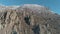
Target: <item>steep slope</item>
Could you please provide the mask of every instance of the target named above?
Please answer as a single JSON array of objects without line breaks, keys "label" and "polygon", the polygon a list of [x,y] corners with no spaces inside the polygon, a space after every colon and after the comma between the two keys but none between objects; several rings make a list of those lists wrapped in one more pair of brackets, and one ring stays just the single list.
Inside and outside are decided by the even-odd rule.
[{"label": "steep slope", "polygon": [[[8,8],[2,9],[4,10],[0,12],[0,34],[60,34],[60,15],[53,13],[47,8],[43,6],[32,4],[26,4],[24,5],[19,7],[15,9],[11,9],[10,7]],[[13,6],[12,8],[14,8]]]}]

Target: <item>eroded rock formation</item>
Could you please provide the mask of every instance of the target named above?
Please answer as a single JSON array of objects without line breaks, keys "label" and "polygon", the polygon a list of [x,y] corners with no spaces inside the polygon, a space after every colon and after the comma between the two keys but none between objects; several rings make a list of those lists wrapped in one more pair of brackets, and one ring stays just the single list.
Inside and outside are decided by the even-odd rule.
[{"label": "eroded rock formation", "polygon": [[34,5],[26,4],[28,5],[24,5],[19,7],[15,9],[10,9],[12,8],[8,9],[10,8],[3,9],[0,13],[0,34],[60,34],[60,15],[53,13],[48,9],[42,6],[38,5]]}]

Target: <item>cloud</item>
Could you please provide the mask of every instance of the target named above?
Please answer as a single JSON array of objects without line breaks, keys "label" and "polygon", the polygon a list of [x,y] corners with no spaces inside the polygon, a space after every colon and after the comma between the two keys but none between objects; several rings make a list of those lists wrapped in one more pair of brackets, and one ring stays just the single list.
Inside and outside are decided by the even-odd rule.
[{"label": "cloud", "polygon": [[20,6],[16,5],[7,6],[3,4],[0,4],[0,10],[3,9],[8,9],[6,8],[11,9],[15,9],[19,7]]}]

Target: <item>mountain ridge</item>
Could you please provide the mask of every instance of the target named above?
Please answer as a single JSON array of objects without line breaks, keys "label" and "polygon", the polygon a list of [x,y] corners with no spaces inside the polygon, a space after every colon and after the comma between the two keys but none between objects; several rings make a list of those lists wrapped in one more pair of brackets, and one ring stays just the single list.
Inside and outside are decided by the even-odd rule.
[{"label": "mountain ridge", "polygon": [[11,7],[11,8],[13,8],[15,9],[10,9],[10,8],[9,6],[9,8],[3,9],[2,8],[2,12],[0,9],[0,34],[60,34],[60,15],[56,14],[52,12],[51,13],[51,9],[50,11],[49,9],[42,6],[42,7],[39,5],[35,5],[34,3],[32,7],[32,4],[25,4],[25,5],[17,7],[16,9],[14,7]]}]

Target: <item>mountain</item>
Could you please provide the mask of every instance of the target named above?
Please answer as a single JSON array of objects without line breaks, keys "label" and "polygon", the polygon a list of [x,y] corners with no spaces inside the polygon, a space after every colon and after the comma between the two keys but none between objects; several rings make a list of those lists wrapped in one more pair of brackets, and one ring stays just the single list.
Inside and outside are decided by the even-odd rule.
[{"label": "mountain", "polygon": [[40,5],[34,4],[23,4],[25,5],[17,6],[6,6],[8,7],[4,6],[0,7],[0,8],[4,8],[5,9],[0,9],[0,34],[60,34],[60,15],[56,13],[53,13],[52,11],[45,7]]}]

